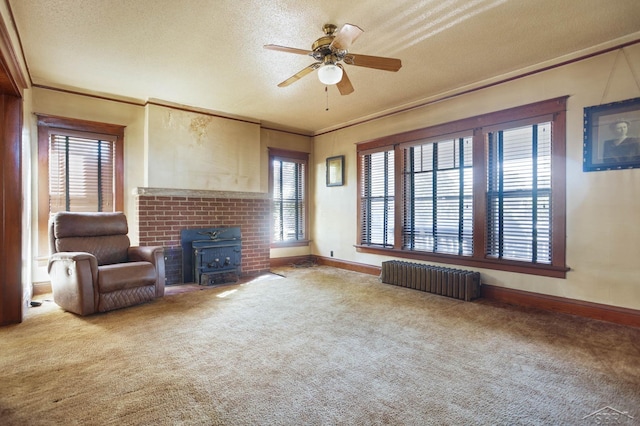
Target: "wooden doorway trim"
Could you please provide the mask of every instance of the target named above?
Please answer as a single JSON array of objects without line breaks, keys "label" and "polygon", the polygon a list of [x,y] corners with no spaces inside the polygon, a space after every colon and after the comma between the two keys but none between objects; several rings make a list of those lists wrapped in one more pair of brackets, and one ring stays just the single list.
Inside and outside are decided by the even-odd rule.
[{"label": "wooden doorway trim", "polygon": [[1,238],[0,255],[0,325],[21,322],[23,317],[22,253],[22,200],[21,155],[22,99],[14,96],[2,94],[0,98],[0,116],[2,120],[2,130],[0,136],[0,160],[2,164],[2,171],[0,175],[0,185],[2,193],[2,217],[0,221],[0,234]]},{"label": "wooden doorway trim", "polygon": [[0,197],[2,202],[0,224],[0,325],[21,322],[26,311],[25,285],[22,281],[22,271],[23,231],[22,227],[23,213],[22,160],[23,92],[29,86],[20,66],[20,60],[13,46],[5,21],[0,17],[0,119],[2,123],[0,129],[0,160],[2,167],[0,174]]}]

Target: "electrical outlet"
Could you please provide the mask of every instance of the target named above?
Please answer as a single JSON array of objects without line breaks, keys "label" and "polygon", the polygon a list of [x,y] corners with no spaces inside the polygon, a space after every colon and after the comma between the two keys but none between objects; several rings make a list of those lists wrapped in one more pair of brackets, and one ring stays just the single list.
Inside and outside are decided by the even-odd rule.
[{"label": "electrical outlet", "polygon": [[333,251],[332,249],[330,252],[330,257],[333,257],[334,256]]}]

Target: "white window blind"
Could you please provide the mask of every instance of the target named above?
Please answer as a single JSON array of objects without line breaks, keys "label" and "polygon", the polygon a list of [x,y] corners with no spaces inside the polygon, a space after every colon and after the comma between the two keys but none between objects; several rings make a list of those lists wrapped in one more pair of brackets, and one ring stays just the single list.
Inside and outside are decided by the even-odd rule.
[{"label": "white window blind", "polygon": [[50,213],[61,211],[94,212],[113,211],[115,195],[114,169],[115,161],[115,140],[104,140],[70,134],[60,134],[52,133],[50,137],[49,150],[49,187]]},{"label": "white window blind", "polygon": [[472,136],[412,146],[405,148],[404,187],[403,249],[471,256],[473,249],[473,191]]},{"label": "white window blind", "polygon": [[487,217],[488,228],[487,243],[487,255],[494,258],[526,261],[534,263],[551,263],[551,140],[552,122],[545,122],[532,125],[495,131],[488,134]]},{"label": "white window blind", "polygon": [[273,180],[272,209],[272,240],[276,242],[297,241],[306,239],[305,231],[306,227],[305,221],[306,215],[306,162],[293,159],[276,158],[272,159]]},{"label": "white window blind", "polygon": [[394,193],[395,189],[394,150],[377,152],[360,156],[361,166],[361,213],[361,245],[373,245],[385,247],[393,247],[394,243]]}]

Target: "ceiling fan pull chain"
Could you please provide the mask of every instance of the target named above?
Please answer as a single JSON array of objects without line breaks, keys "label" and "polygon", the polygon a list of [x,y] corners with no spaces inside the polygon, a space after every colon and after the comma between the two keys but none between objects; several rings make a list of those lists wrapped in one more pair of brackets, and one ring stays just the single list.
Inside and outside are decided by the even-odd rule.
[{"label": "ceiling fan pull chain", "polygon": [[329,87],[325,86],[326,100],[326,107],[325,111],[329,111],[329,103],[328,92],[328,88]]}]

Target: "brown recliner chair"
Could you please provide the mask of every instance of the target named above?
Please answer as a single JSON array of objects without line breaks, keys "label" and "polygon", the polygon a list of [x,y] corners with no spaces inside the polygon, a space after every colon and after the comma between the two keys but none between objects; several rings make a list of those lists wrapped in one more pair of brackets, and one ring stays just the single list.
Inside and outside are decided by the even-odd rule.
[{"label": "brown recliner chair", "polygon": [[126,216],[122,212],[110,213],[89,213],[59,212],[52,217],[49,228],[49,235],[51,255],[49,259],[48,270],[51,280],[54,301],[65,310],[81,315],[86,315],[144,303],[164,295],[165,269],[163,248],[154,246],[140,247],[130,246]]}]

